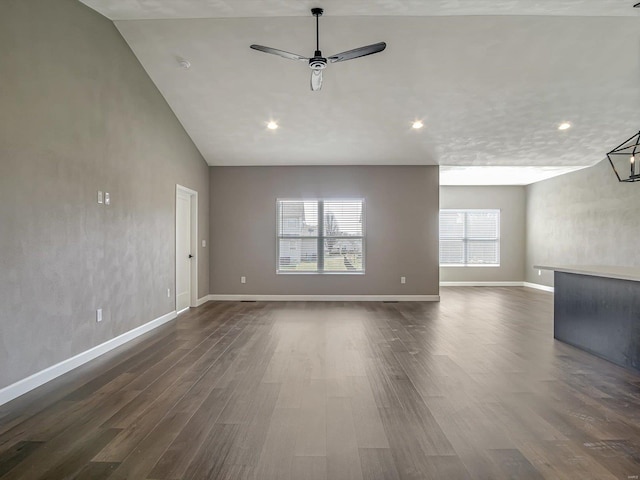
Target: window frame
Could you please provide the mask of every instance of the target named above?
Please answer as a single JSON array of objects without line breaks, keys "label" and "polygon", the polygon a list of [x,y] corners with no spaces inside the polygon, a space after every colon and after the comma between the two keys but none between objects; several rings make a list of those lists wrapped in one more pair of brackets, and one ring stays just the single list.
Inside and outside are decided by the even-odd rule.
[{"label": "window frame", "polygon": [[[501,266],[501,209],[491,208],[464,209],[456,208],[441,208],[439,211],[439,267],[473,267],[471,268],[484,267],[493,268]],[[443,212],[455,212],[464,213],[465,217],[463,231],[463,237],[460,239],[453,238],[444,240],[461,240],[463,244],[463,252],[464,256],[463,263],[442,263],[440,256],[440,245],[442,241],[440,226],[440,214]],[[497,213],[497,235],[495,239],[475,238],[467,238],[467,212],[486,212]],[[497,263],[469,263],[468,247],[467,246],[470,241],[473,242],[495,242],[497,245]]]},{"label": "window frame", "polygon": [[[276,221],[275,225],[276,229],[276,275],[364,275],[366,271],[366,203],[365,198],[356,197],[324,198],[302,198],[278,197],[276,200]],[[318,211],[318,236],[280,236],[279,220],[280,202],[312,202],[317,203]],[[362,206],[362,236],[324,236],[324,202],[360,202]],[[355,271],[324,271],[324,243],[326,239],[354,239],[362,241],[362,269]],[[280,240],[287,239],[315,239],[317,242],[317,270],[280,270]]]}]

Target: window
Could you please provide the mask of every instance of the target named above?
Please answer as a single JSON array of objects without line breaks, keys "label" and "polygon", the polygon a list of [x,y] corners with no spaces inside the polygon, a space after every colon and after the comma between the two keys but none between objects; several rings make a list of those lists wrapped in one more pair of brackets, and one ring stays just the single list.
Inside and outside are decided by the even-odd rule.
[{"label": "window", "polygon": [[289,200],[277,199],[277,273],[364,273],[364,199],[348,200]]},{"label": "window", "polygon": [[451,210],[445,209],[440,211],[440,266],[500,266],[500,210]]}]

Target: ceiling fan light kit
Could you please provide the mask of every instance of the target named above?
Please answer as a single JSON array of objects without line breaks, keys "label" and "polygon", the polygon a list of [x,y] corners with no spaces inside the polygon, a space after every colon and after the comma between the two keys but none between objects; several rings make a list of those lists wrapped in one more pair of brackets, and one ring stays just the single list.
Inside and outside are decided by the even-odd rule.
[{"label": "ceiling fan light kit", "polygon": [[[636,165],[635,155],[640,153],[640,132],[639,132],[609,152],[607,153],[607,157],[619,182],[635,182],[640,181],[640,169]],[[629,175],[624,174],[621,176],[619,172],[629,171]]]},{"label": "ceiling fan light kit", "polygon": [[335,63],[353,59],[377,53],[383,51],[386,47],[386,42],[381,42],[361,47],[327,57],[323,57],[319,45],[319,17],[323,15],[324,11],[322,8],[312,8],[311,13],[316,19],[316,50],[311,58],[269,47],[253,44],[249,47],[255,50],[280,56],[287,59],[307,62],[312,71],[311,76],[310,85],[312,91],[318,91],[322,88],[323,71],[329,63]]},{"label": "ceiling fan light kit", "polygon": [[[636,155],[640,149],[640,130],[639,132],[606,154],[607,158],[619,182],[636,182],[640,181],[640,169],[636,165]],[[624,172],[625,170],[629,172],[628,177],[626,174],[620,175],[619,170]],[[640,8],[640,2],[633,5],[634,8]]]}]

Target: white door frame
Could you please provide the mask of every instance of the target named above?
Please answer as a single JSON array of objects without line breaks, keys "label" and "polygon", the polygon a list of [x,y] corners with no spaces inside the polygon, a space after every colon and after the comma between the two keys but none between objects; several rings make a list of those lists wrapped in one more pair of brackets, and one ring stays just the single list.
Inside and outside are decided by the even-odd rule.
[{"label": "white door frame", "polygon": [[175,213],[175,235],[174,240],[175,264],[174,289],[175,307],[177,311],[177,283],[178,261],[177,243],[178,227],[177,209],[178,197],[179,192],[190,195],[190,213],[191,217],[190,221],[191,227],[190,237],[191,243],[191,254],[194,258],[191,267],[190,307],[196,307],[198,296],[198,261],[199,257],[198,252],[198,192],[178,184],[176,184]]}]

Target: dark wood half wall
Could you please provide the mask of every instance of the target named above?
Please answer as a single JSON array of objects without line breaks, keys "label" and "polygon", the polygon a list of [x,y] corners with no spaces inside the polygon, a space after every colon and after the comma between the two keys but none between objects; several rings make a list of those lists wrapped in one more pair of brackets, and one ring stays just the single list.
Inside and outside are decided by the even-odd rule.
[{"label": "dark wood half wall", "polygon": [[554,336],[558,339],[630,369],[640,372],[640,281],[636,281],[560,272],[554,272],[555,291]]}]

